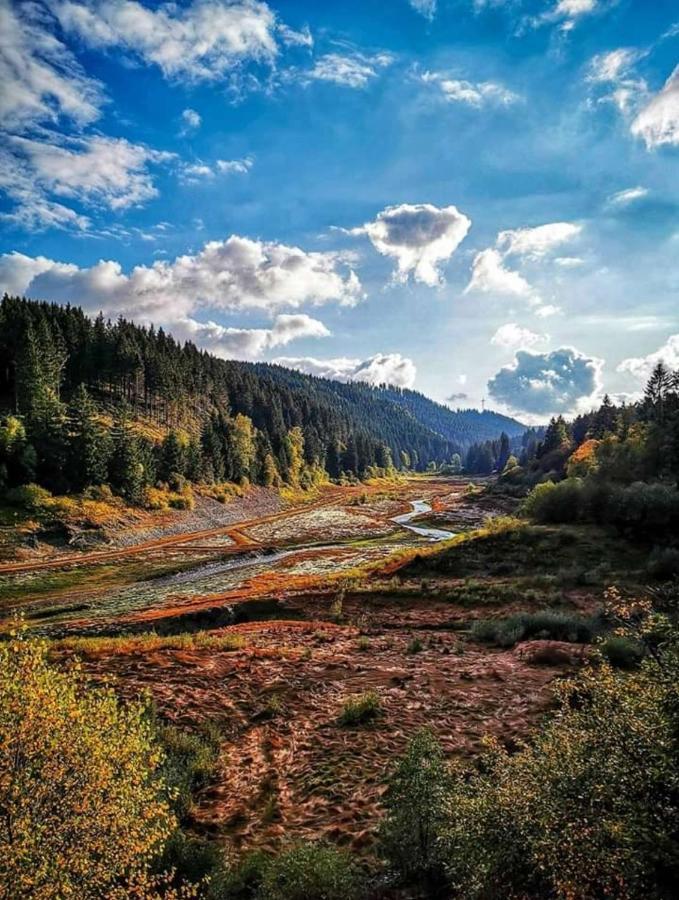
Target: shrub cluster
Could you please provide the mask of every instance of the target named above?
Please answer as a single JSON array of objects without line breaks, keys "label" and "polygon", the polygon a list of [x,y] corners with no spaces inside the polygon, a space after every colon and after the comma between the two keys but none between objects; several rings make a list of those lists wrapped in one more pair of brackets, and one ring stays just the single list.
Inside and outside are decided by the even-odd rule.
[{"label": "shrub cluster", "polygon": [[547,639],[580,643],[590,643],[601,629],[603,622],[597,617],[585,618],[572,614],[544,610],[533,613],[518,613],[505,618],[479,620],[473,623],[470,630],[473,638],[481,642],[492,643],[502,647],[510,647],[523,640],[536,639]]},{"label": "shrub cluster", "polygon": [[597,479],[568,478],[558,483],[548,482],[535,486],[524,502],[521,512],[539,523],[559,523],[586,522],[612,526],[621,532],[632,537],[651,538],[663,538],[679,530],[679,490],[663,484],[639,482],[624,486]]}]

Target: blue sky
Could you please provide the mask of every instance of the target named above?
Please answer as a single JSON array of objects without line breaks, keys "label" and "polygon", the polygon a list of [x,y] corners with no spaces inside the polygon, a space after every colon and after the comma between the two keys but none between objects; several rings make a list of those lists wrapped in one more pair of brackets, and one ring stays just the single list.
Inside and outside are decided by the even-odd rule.
[{"label": "blue sky", "polygon": [[81,0],[1,1],[0,112],[3,134],[0,162],[0,288],[155,323],[228,358],[279,360],[311,372],[412,386],[453,406],[486,404],[531,421],[590,407],[606,390],[619,397],[635,396],[655,359],[679,367],[679,10],[671,0],[404,0],[322,3],[207,0],[170,4]]}]

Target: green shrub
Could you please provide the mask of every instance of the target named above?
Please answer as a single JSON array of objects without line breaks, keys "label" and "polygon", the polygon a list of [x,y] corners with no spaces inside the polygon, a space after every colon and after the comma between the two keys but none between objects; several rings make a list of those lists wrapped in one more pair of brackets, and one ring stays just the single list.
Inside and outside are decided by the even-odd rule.
[{"label": "green shrub", "polygon": [[341,725],[347,726],[351,726],[363,724],[373,721],[378,716],[381,711],[381,701],[379,695],[374,691],[369,691],[347,699],[340,714],[339,721]]},{"label": "green shrub", "polygon": [[52,498],[50,491],[36,484],[33,483],[12,488],[6,492],[6,500],[10,505],[18,507],[34,512],[38,512],[42,510],[46,502]]},{"label": "green shrub", "polygon": [[308,842],[296,845],[274,857],[265,868],[261,886],[256,895],[259,900],[355,900],[362,894],[360,873],[347,853],[326,845]]},{"label": "green shrub", "polygon": [[533,613],[518,613],[503,619],[494,619],[478,620],[471,625],[470,631],[473,638],[477,641],[496,644],[503,647],[510,647],[523,640],[536,639],[548,639],[580,643],[590,643],[603,625],[597,618],[585,618],[572,614],[544,610]]},{"label": "green shrub", "polygon": [[655,547],[651,553],[647,565],[647,571],[650,576],[659,580],[669,580],[678,575],[679,575],[679,549],[672,547]]},{"label": "green shrub", "polygon": [[386,813],[379,830],[379,844],[383,855],[404,881],[427,887],[434,887],[442,882],[443,874],[439,840],[448,818],[447,802],[450,791],[450,777],[441,746],[429,729],[422,729],[410,742],[404,756],[390,779],[384,802]]},{"label": "green shrub", "polygon": [[539,523],[564,523],[575,522],[579,518],[582,502],[582,479],[575,478],[555,483],[550,481],[537,485],[526,498],[521,508],[521,513]]},{"label": "green shrub", "polygon": [[361,652],[367,652],[370,648],[370,642],[369,638],[365,636],[360,636],[357,642],[357,649]]},{"label": "green shrub", "polygon": [[265,872],[271,861],[271,857],[262,851],[252,851],[244,855],[234,864],[224,861],[211,876],[207,893],[208,900],[253,900],[258,897],[264,878]]},{"label": "green shrub", "polygon": [[410,641],[407,646],[407,654],[416,654],[420,652],[424,649],[423,643],[419,637],[413,637]]},{"label": "green shrub", "polygon": [[641,643],[629,637],[622,635],[613,635],[605,639],[600,647],[601,652],[605,659],[613,666],[621,669],[630,670],[638,668],[644,656],[644,649]]},{"label": "green shrub", "polygon": [[219,755],[221,736],[216,728],[207,722],[201,732],[188,732],[170,724],[156,724],[157,732],[166,755],[163,772],[176,814],[181,820],[186,817],[192,805],[194,792],[208,781],[215,771]]}]

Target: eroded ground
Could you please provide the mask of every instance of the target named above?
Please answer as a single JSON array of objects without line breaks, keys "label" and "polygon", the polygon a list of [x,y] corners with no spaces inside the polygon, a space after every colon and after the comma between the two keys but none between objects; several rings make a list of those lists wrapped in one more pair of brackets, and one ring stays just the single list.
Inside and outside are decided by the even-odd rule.
[{"label": "eroded ground", "polygon": [[[54,652],[61,660],[78,653],[86,671],[98,679],[113,675],[122,695],[151,694],[161,715],[188,730],[213,721],[223,735],[218,771],[196,799],[192,820],[194,829],[236,847],[274,847],[284,838],[324,838],[370,853],[386,777],[411,736],[423,724],[433,728],[449,753],[477,753],[484,735],[493,734],[512,747],[527,735],[552,702],[551,683],[572,671],[587,654],[584,646],[533,640],[505,650],[476,642],[470,629],[475,620],[547,608],[588,616],[597,611],[604,586],[643,562],[637,550],[579,529],[481,527],[486,517],[505,512],[492,497],[471,492],[460,479],[414,479],[395,488],[374,486],[333,490],[310,504],[158,541],[108,559],[94,553],[32,569],[0,569],[0,603],[6,627],[14,611],[22,611],[29,626],[58,639]],[[379,696],[380,711],[374,722],[348,728],[338,722],[346,700],[371,690]],[[392,520],[410,510],[415,499],[426,501],[427,511],[411,523],[457,533],[451,542],[435,544]]]}]

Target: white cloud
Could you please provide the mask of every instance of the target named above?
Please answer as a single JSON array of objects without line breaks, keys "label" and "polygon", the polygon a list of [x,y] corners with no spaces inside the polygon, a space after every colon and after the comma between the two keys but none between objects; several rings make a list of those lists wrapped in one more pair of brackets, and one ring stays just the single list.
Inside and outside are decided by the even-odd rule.
[{"label": "white cloud", "polygon": [[202,162],[185,163],[180,167],[179,174],[180,180],[188,184],[196,184],[200,182],[213,179],[217,173],[226,174],[247,174],[253,166],[253,159],[249,157],[234,160],[217,160],[214,167]]},{"label": "white cloud", "polygon": [[[112,317],[121,314],[140,320],[169,322],[189,317],[199,308],[226,310],[259,310],[272,313],[284,308],[298,308],[307,302],[318,305],[330,302],[352,305],[361,297],[360,282],[341,254],[329,252],[306,252],[298,248],[272,242],[263,242],[233,235],[226,240],[208,242],[198,254],[179,256],[174,261],[156,260],[151,266],[139,265],[126,275],[118,262],[102,260],[90,268],[81,268],[52,261],[41,260],[38,272],[28,279],[38,264],[21,254],[8,254],[0,258],[1,270],[17,292],[40,299],[78,303],[91,312],[103,311]],[[22,272],[27,280],[16,286]]]},{"label": "white cloud", "polygon": [[562,310],[559,306],[548,304],[544,304],[535,308],[534,312],[537,317],[542,318],[546,318],[561,314]]},{"label": "white cloud", "polygon": [[503,250],[506,255],[514,254],[533,259],[538,259],[546,255],[560,245],[577,237],[582,232],[582,227],[573,223],[557,222],[530,228],[523,228],[503,231],[498,234],[497,247]]},{"label": "white cloud", "polygon": [[565,257],[557,257],[554,259],[554,263],[561,268],[577,268],[584,265],[584,260],[579,257],[567,256]]},{"label": "white cloud", "polygon": [[390,354],[377,354],[364,360],[343,357],[330,359],[278,357],[272,362],[316,376],[347,382],[354,381],[363,381],[375,385],[385,383],[405,388],[411,388],[415,381],[417,370],[412,360],[397,353]]},{"label": "white cloud", "polygon": [[87,46],[101,48],[117,48],[138,57],[147,64],[156,64],[166,77],[175,77],[193,80],[216,80],[246,61],[272,62],[278,52],[276,16],[267,4],[258,0],[238,0],[234,3],[223,0],[196,0],[188,5],[165,4],[153,9],[132,0],[54,0],[53,9],[63,29],[78,36]]},{"label": "white cloud", "polygon": [[507,106],[521,99],[517,94],[506,88],[501,84],[489,81],[479,82],[473,82],[451,78],[439,73],[426,71],[422,74],[421,79],[424,83],[433,83],[437,85],[446,100],[450,102],[458,102],[477,107],[492,104]]},{"label": "white cloud", "polygon": [[439,208],[431,204],[403,204],[388,207],[379,213],[374,221],[348,231],[353,235],[366,234],[378,252],[397,261],[396,277],[403,282],[412,274],[415,280],[433,286],[444,282],[438,265],[449,259],[465,237],[471,225],[471,220],[454,206]]},{"label": "white cloud", "polygon": [[646,145],[647,149],[651,150],[663,145],[679,146],[679,66],[677,66],[667,80],[663,87],[637,115],[630,126],[632,134],[643,139]]},{"label": "white cloud", "polygon": [[548,340],[548,335],[536,333],[515,323],[506,323],[498,328],[491,338],[491,344],[505,348],[515,349],[516,348],[524,348]]},{"label": "white cloud", "polygon": [[242,328],[226,327],[212,321],[201,322],[191,318],[180,319],[172,324],[172,332],[174,337],[180,340],[188,340],[220,357],[254,359],[259,358],[266,350],[285,345],[300,338],[320,338],[329,336],[330,332],[323,323],[304,314],[284,315],[277,315],[271,328],[248,329]]},{"label": "white cloud", "polygon": [[295,47],[312,47],[314,42],[312,35],[308,26],[304,26],[301,30],[295,30],[282,23],[277,23],[277,32],[284,44]]},{"label": "white cloud", "polygon": [[590,62],[588,80],[595,82],[617,82],[628,73],[630,69],[644,54],[635,48],[620,48],[596,55]]},{"label": "white cloud", "polygon": [[643,381],[647,380],[655,366],[660,362],[664,362],[667,367],[673,370],[679,369],[679,333],[669,337],[665,343],[657,350],[644,357],[628,358],[622,361],[616,369],[620,372],[628,372]]},{"label": "white cloud", "polygon": [[476,291],[484,293],[493,293],[529,297],[534,293],[532,287],[519,272],[506,268],[501,253],[493,248],[489,248],[476,254],[472,266],[472,277],[464,293]]},{"label": "white cloud", "polygon": [[103,101],[103,93],[100,83],[87,77],[68,48],[45,27],[46,12],[36,4],[20,4],[7,0],[0,0],[0,85],[0,119],[6,129],[19,129],[46,121],[56,122],[60,117],[67,117],[80,126],[98,119]]},{"label": "white cloud", "polygon": [[66,139],[53,133],[51,141],[12,136],[6,139],[0,176],[0,188],[17,204],[9,217],[28,228],[73,225],[82,229],[89,227],[89,219],[61,202],[69,200],[88,205],[118,210],[141,204],[158,195],[149,170],[149,165],[167,162],[173,155],[131,143],[124,139],[99,136]]},{"label": "white cloud", "polygon": [[14,209],[4,216],[29,229],[51,227],[73,227],[83,230],[90,228],[90,219],[61,201],[72,201],[89,206],[118,210],[140,205],[158,194],[148,167],[169,161],[173,156],[122,139],[99,136],[63,138],[53,133],[50,140],[36,140],[15,136],[6,138],[4,150],[0,152],[0,188],[15,204]]},{"label": "white cloud", "polygon": [[408,0],[413,9],[431,21],[435,17],[437,6],[437,0]]},{"label": "white cloud", "polygon": [[538,415],[568,412],[580,406],[599,392],[601,388],[601,372],[603,361],[593,357],[589,357],[570,347],[563,347],[547,353],[535,353],[520,349],[511,364],[502,368],[488,383],[488,389],[491,396],[512,410]]},{"label": "white cloud", "polygon": [[183,125],[182,134],[186,134],[199,128],[202,122],[202,118],[198,112],[190,108],[185,108],[181,114]]},{"label": "white cloud", "polygon": [[622,190],[614,194],[608,198],[608,204],[612,206],[626,206],[635,201],[646,197],[649,193],[648,189],[641,186]]},{"label": "white cloud", "polygon": [[572,31],[579,19],[584,16],[599,11],[603,4],[597,0],[558,0],[555,6],[545,12],[541,15],[527,18],[527,23],[535,27],[551,23],[560,23],[560,29],[566,33]]},{"label": "white cloud", "polygon": [[217,160],[217,168],[221,173],[236,174],[246,174],[249,172],[253,165],[254,160],[250,157],[245,157],[241,159],[231,160]]},{"label": "white cloud", "polygon": [[329,53],[318,58],[314,66],[307,74],[310,79],[329,81],[352,88],[364,88],[369,81],[377,76],[378,70],[391,64],[395,58],[390,54],[384,53],[369,55],[358,53],[349,54]]},{"label": "white cloud", "polygon": [[211,167],[203,163],[192,163],[183,165],[180,170],[180,179],[185,183],[194,184],[202,180],[213,178],[215,174]]}]

